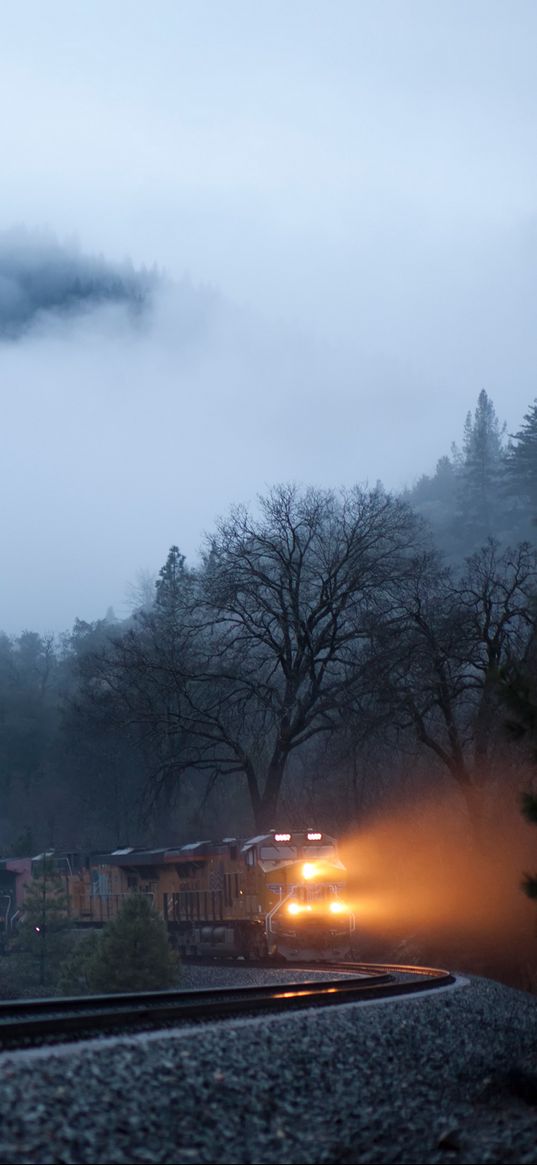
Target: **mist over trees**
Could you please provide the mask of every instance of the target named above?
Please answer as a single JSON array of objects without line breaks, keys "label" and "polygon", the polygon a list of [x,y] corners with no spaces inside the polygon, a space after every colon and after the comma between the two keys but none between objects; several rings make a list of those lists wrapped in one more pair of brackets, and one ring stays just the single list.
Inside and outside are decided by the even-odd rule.
[{"label": "mist over trees", "polygon": [[150,304],[151,298],[162,282],[162,275],[155,269],[135,269],[130,261],[114,264],[100,256],[83,254],[74,243],[61,243],[49,232],[29,231],[21,227],[0,233],[0,338],[15,340],[50,314],[64,317],[79,314],[107,304],[121,305],[139,314]]},{"label": "mist over trees", "polygon": [[505,680],[534,657],[536,638],[537,405],[531,406],[517,433],[507,436],[484,389],[465,422],[462,442],[399,498],[378,488],[335,491],[281,484],[266,492],[254,510],[234,508],[207,539],[199,567],[191,568],[173,545],[155,583],[127,620],[80,621],[58,641],[28,631],[16,638],[0,637],[0,777],[4,811],[0,845],[13,855],[49,846],[69,849],[186,841],[196,836],[234,834],[308,822],[339,833],[408,792],[454,787],[474,828],[506,797],[516,798],[528,782],[528,756],[506,731]]},{"label": "mist over trees", "polygon": [[450,561],[459,561],[476,550],[488,537],[495,537],[503,544],[513,544],[524,540],[535,541],[534,519],[537,515],[537,460],[532,457],[537,449],[537,412],[534,404],[517,433],[507,437],[505,425],[500,424],[492,401],[484,389],[479,394],[475,410],[467,414],[461,446],[452,445],[450,456],[446,454],[439,460],[432,476],[425,474],[403,495],[409,504],[430,523],[439,547]]}]

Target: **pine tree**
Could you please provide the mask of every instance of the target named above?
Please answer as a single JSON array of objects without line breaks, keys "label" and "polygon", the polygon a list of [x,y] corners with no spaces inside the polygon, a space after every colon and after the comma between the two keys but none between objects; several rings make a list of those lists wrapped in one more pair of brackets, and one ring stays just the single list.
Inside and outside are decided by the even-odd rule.
[{"label": "pine tree", "polygon": [[174,544],[170,549],[166,562],[160,571],[156,584],[156,597],[154,609],[145,617],[141,616],[141,624],[148,633],[146,650],[155,661],[153,672],[156,683],[154,694],[154,706],[159,708],[160,720],[158,740],[165,786],[168,781],[168,774],[173,772],[181,752],[181,709],[184,685],[185,648],[188,635],[185,624],[185,611],[191,596],[191,575],[185,568],[185,558]]},{"label": "pine tree", "polygon": [[517,443],[509,448],[507,459],[506,468],[506,485],[510,494],[520,499],[530,510],[530,514],[533,519],[537,519],[537,397],[525,416],[521,428],[512,439]]},{"label": "pine tree", "polygon": [[101,934],[96,931],[92,931],[79,937],[69,955],[61,965],[58,980],[59,991],[64,995],[78,995],[92,993],[92,982],[93,964],[98,955]]},{"label": "pine tree", "polygon": [[455,490],[455,468],[453,463],[447,455],[443,455],[437,462],[435,473],[432,483],[435,496],[440,500],[449,504],[452,500]]},{"label": "pine tree", "polygon": [[184,596],[184,589],[187,576],[185,569],[185,556],[181,554],[178,547],[174,545],[170,549],[166,562],[160,571],[156,584],[156,607],[159,613],[169,619],[176,617]]},{"label": "pine tree", "polygon": [[86,975],[89,988],[95,992],[113,992],[155,990],[171,987],[177,982],[179,970],[177,957],[170,945],[165,925],[145,895],[133,894],[127,897],[116,919],[106,926],[97,944],[88,949],[88,965]]},{"label": "pine tree", "polygon": [[493,403],[483,389],[479,395],[474,415],[468,412],[465,424],[462,452],[459,463],[459,511],[458,520],[466,529],[468,538],[473,542],[492,536],[497,529],[497,514],[501,499],[501,484],[503,464],[503,450],[505,435],[505,426],[500,426]]}]

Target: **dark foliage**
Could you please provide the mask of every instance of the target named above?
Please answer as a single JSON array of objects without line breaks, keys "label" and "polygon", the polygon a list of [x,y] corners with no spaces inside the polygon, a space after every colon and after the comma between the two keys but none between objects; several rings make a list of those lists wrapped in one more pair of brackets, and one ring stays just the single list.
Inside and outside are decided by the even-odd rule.
[{"label": "dark foliage", "polygon": [[76,947],[62,968],[60,983],[64,993],[78,992],[107,993],[167,989],[177,984],[179,976],[179,961],[170,945],[165,925],[145,895],[133,893],[126,898],[115,920],[109,923],[100,934],[86,937]]},{"label": "dark foliage", "polygon": [[161,278],[157,271],[135,270],[131,264],[114,265],[102,257],[84,255],[75,245],[61,244],[50,234],[28,232],[21,228],[0,234],[0,337],[15,339],[37,323],[45,315],[74,315],[104,304],[121,304],[138,313],[147,305]]},{"label": "dark foliage", "polygon": [[507,445],[505,424],[500,424],[492,400],[483,389],[479,394],[475,410],[467,414],[461,447],[452,446],[451,456],[444,455],[438,462],[435,473],[431,476],[423,475],[405,495],[410,504],[430,523],[439,547],[451,561],[460,563],[467,555],[474,553],[487,538],[492,537],[502,545],[514,545],[517,541],[536,540],[532,520],[537,513],[537,474],[535,452],[537,448],[537,414],[535,406],[530,410],[521,429]]}]

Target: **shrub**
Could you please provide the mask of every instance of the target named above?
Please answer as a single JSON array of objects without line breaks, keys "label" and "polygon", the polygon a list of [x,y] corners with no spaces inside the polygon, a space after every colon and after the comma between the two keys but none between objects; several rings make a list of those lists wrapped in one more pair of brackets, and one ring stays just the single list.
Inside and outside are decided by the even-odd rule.
[{"label": "shrub", "polygon": [[170,945],[165,925],[145,895],[133,894],[127,897],[115,920],[109,923],[99,935],[92,934],[80,942],[77,948],[63,966],[60,982],[61,988],[65,993],[89,992],[100,993],[165,989],[174,986],[179,978],[179,961]]}]

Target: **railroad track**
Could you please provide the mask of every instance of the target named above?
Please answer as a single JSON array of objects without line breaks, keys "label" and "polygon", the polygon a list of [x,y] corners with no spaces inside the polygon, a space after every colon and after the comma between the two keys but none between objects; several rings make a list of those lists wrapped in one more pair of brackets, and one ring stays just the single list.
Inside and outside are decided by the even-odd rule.
[{"label": "railroad track", "polygon": [[0,1002],[0,1049],[91,1037],[97,1034],[127,1033],[186,1023],[206,1022],[235,1016],[287,1011],[291,1009],[338,1005],[342,1003],[400,997],[417,991],[430,990],[453,983],[455,978],[448,972],[440,969],[388,965],[374,965],[349,963],[322,967],[328,976],[298,983],[294,982],[254,986],[229,986],[217,989],[158,991],[152,992]]}]

